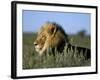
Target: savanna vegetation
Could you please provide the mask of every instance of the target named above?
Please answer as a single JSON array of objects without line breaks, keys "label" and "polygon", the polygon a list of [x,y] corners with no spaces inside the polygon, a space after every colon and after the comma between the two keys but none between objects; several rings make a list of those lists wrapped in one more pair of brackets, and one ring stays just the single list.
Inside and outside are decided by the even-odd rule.
[{"label": "savanna vegetation", "polygon": [[[55,48],[55,51],[53,51],[57,54],[54,56],[52,54],[52,50],[49,54],[48,51],[45,56],[44,54],[41,58],[35,50],[34,48],[34,44],[33,43],[36,38],[36,33],[23,33],[23,58],[22,59],[23,63],[22,67],[23,65],[23,69],[30,69],[45,68],[49,68],[64,67],[71,67],[86,66],[90,66],[91,64],[91,59],[85,59],[84,55],[83,57],[83,52],[79,52],[81,53],[79,55],[76,50],[72,51],[74,50],[68,50],[68,52],[66,51],[67,47],[66,45],[62,53],[57,52]],[[89,35],[85,35],[83,30],[83,32],[82,33],[82,31],[74,35],[69,35],[69,40],[72,45],[74,45],[82,47],[90,48],[91,44],[90,46],[91,43],[90,42],[90,37]]]}]

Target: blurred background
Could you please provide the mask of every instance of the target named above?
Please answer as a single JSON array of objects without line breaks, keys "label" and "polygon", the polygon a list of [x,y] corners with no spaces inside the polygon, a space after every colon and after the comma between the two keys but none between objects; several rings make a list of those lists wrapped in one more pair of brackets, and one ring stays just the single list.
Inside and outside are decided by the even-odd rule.
[{"label": "blurred background", "polygon": [[90,23],[91,19],[91,14],[87,13],[81,13],[75,12],[77,13],[67,12],[56,12],[52,11],[54,12],[49,11],[51,12],[47,11],[41,11],[27,10],[23,10],[23,32],[37,32],[43,24],[47,22],[47,21],[54,22],[55,22],[61,25],[68,35],[69,34],[75,34],[79,32],[82,32],[88,34],[86,35],[90,35],[91,31],[89,30],[91,30],[90,28],[91,24],[90,26],[91,22]]}]

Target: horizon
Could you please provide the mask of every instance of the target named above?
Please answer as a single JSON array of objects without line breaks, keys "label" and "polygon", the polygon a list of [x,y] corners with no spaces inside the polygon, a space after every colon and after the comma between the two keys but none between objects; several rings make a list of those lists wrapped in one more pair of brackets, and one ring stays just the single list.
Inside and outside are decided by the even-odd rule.
[{"label": "horizon", "polygon": [[21,15],[23,15],[22,20],[23,18],[22,26],[23,24],[23,32],[29,32],[27,33],[33,32],[37,32],[39,31],[41,27],[44,23],[49,21],[50,22],[55,22],[60,25],[61,25],[63,29],[64,29],[67,34],[76,34],[80,31],[85,30],[86,32],[86,34],[90,35],[91,31],[90,28],[91,30],[91,15],[88,13],[80,13],[76,12],[78,13],[68,12],[60,12],[44,11],[36,11],[32,10],[34,11],[27,10],[23,10],[23,14]]}]

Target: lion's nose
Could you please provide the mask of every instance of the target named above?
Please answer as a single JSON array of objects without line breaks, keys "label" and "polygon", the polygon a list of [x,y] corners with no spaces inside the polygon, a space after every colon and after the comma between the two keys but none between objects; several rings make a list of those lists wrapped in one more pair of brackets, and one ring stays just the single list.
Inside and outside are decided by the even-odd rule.
[{"label": "lion's nose", "polygon": [[34,43],[35,47],[37,44],[35,41]]}]

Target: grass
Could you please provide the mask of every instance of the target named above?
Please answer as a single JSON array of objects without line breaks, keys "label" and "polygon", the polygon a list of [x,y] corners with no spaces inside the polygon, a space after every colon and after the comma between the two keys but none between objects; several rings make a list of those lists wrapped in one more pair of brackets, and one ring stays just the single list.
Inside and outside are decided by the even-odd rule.
[{"label": "grass", "polygon": [[[56,55],[55,56],[55,57],[51,54],[47,52],[45,56],[44,54],[41,58],[35,50],[34,47],[33,43],[36,38],[36,33],[23,33],[23,69],[31,69],[46,68],[50,68],[65,67],[74,67],[85,66],[89,66],[91,65],[91,61],[90,59],[86,60],[85,57],[84,58],[82,51],[79,55],[77,51],[78,50],[68,50],[68,53],[66,50],[67,46],[66,45],[62,53],[60,53],[55,50]],[[76,35],[71,35],[69,36],[70,42],[71,44],[80,46],[90,48],[90,38],[89,36],[85,36],[81,38],[80,36]],[[52,54],[52,51],[51,52]]]}]

